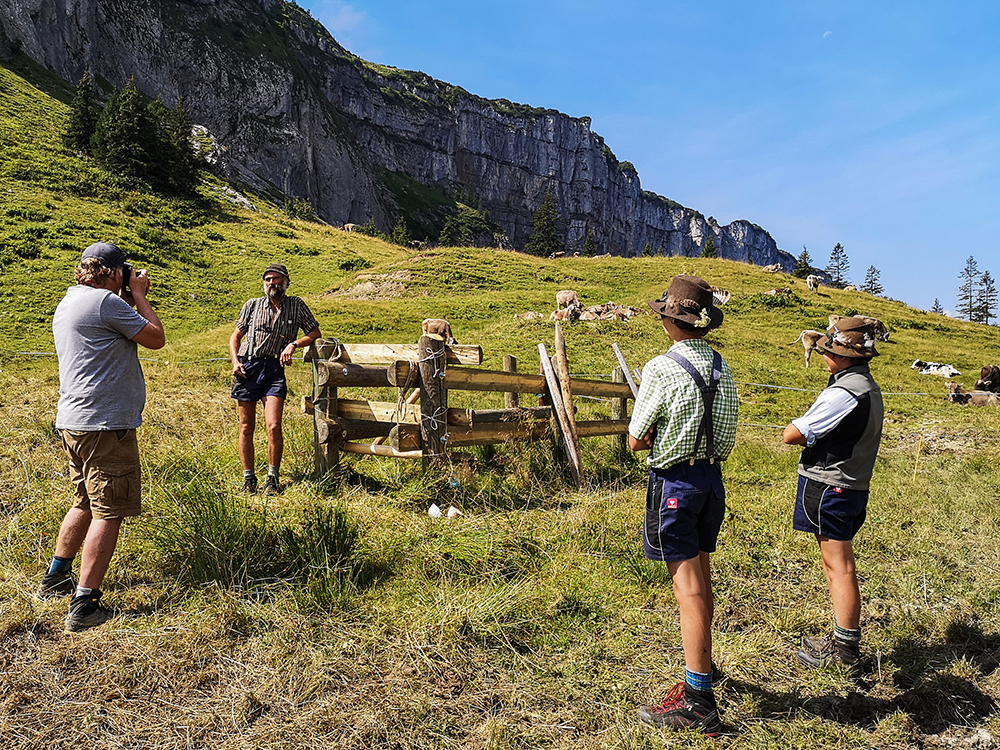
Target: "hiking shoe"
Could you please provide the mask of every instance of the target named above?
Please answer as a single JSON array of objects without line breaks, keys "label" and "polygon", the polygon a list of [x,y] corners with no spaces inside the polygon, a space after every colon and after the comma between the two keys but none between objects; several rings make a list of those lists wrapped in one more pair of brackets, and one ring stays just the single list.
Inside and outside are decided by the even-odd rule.
[{"label": "hiking shoe", "polygon": [[844,641],[837,638],[826,638],[803,636],[800,643],[802,648],[796,653],[796,659],[801,663],[812,668],[819,668],[840,665],[853,673],[859,670],[861,665],[860,643]]},{"label": "hiking shoe", "polygon": [[65,619],[65,628],[67,632],[79,632],[89,628],[97,626],[121,614],[118,610],[103,606],[99,601],[102,596],[102,591],[94,589],[89,595],[76,596],[71,600],[68,614]]},{"label": "hiking shoe", "polygon": [[75,582],[73,579],[71,570],[66,571],[50,572],[45,574],[37,592],[38,599],[49,599],[62,596],[69,596],[73,594],[75,590]]},{"label": "hiking shoe", "polygon": [[256,494],[258,489],[258,484],[256,476],[252,475],[246,477],[241,491],[246,494]]},{"label": "hiking shoe", "polygon": [[728,677],[725,673],[713,660],[711,663],[711,679],[713,687],[719,685],[725,681]]},{"label": "hiking shoe", "polygon": [[722,727],[713,693],[709,691],[697,691],[687,687],[684,681],[676,684],[669,694],[659,706],[640,707],[637,712],[640,721],[661,728],[701,728],[707,736],[715,736],[722,732]]},{"label": "hiking shoe", "polygon": [[264,495],[277,495],[281,492],[278,482],[278,478],[273,475],[268,475],[265,481],[263,491]]}]

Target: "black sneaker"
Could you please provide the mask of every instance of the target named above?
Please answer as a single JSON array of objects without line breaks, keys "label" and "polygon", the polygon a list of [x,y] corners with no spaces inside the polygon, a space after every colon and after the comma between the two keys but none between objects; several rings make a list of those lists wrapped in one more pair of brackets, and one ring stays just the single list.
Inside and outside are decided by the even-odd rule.
[{"label": "black sneaker", "polygon": [[246,494],[256,494],[258,489],[258,483],[255,475],[251,475],[246,477],[241,491]]},{"label": "black sneaker", "polygon": [[661,728],[701,728],[706,735],[716,736],[722,732],[722,726],[713,692],[707,691],[697,691],[687,687],[684,681],[676,684],[663,702],[659,706],[641,707],[637,711],[640,721]]},{"label": "black sneaker", "polygon": [[79,632],[100,625],[121,614],[118,610],[103,606],[99,601],[102,596],[102,591],[94,589],[89,595],[76,596],[71,600],[68,613],[65,619],[65,628],[67,632]]},{"label": "black sneaker", "polygon": [[264,483],[263,494],[268,495],[277,495],[281,492],[277,476],[272,475],[268,475]]},{"label": "black sneaker", "polygon": [[801,663],[812,668],[818,668],[841,665],[853,673],[860,669],[861,664],[860,643],[846,641],[836,638],[823,638],[807,636],[803,636],[801,640],[801,648],[796,654],[796,659]]},{"label": "black sneaker", "polygon": [[45,574],[37,592],[38,599],[49,599],[64,596],[69,596],[73,594],[75,590],[75,582],[72,576],[72,572],[68,570],[66,571],[50,572]]}]

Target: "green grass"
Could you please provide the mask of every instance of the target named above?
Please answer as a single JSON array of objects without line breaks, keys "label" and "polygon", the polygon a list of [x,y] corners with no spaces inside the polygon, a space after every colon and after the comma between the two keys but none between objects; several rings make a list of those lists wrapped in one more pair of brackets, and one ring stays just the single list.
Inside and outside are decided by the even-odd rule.
[{"label": "green grass", "polygon": [[[550,261],[513,253],[463,248],[408,250],[288,217],[260,195],[253,213],[217,198],[221,184],[209,178],[191,200],[132,193],[58,144],[65,105],[36,87],[42,79],[28,67],[0,70],[0,552],[0,734],[11,748],[57,747],[79,734],[108,747],[664,748],[677,746],[751,748],[910,748],[965,743],[979,728],[996,734],[1000,635],[998,430],[994,411],[948,405],[943,383],[908,369],[914,358],[954,363],[970,386],[981,364],[1000,360],[996,330],[914,310],[899,302],[823,288],[811,295],[800,281],[730,261],[662,258]],[[730,677],[717,696],[733,736],[716,741],[649,730],[634,721],[635,705],[660,698],[684,668],[676,612],[666,570],[643,559],[639,539],[645,475],[641,460],[617,454],[613,439],[585,440],[582,460],[591,486],[575,492],[546,444],[472,449],[478,463],[424,476],[414,463],[348,456],[339,479],[321,487],[312,482],[311,425],[296,405],[312,388],[307,367],[290,367],[283,496],[240,497],[235,414],[228,392],[227,340],[242,301],[260,292],[260,273],[271,259],[285,263],[327,334],[353,342],[413,342],[424,317],[448,317],[460,342],[481,344],[490,369],[513,353],[522,372],[538,371],[538,342],[553,347],[552,324],[513,322],[513,312],[551,310],[556,290],[573,287],[587,301],[641,305],[660,294],[676,272],[696,273],[733,293],[722,329],[711,335],[740,382],[741,412],[738,446],[726,466],[728,514],[716,556],[716,656]],[[58,385],[50,322],[82,248],[97,239],[115,240],[151,272],[154,305],[167,327],[168,345],[143,361],[150,395],[141,432],[145,515],[126,525],[107,580],[108,599],[143,614],[72,638],[60,632],[66,604],[31,598],[72,492],[53,422]],[[867,523],[856,541],[864,602],[865,644],[876,665],[862,680],[799,669],[789,658],[800,634],[828,631],[831,614],[814,541],[790,529],[797,451],[780,444],[779,428],[805,409],[828,378],[818,359],[806,370],[796,335],[849,311],[880,317],[893,331],[872,367],[885,392],[886,426]],[[635,367],[668,346],[652,316],[625,323],[577,324],[564,329],[573,373],[610,374],[615,341]],[[453,405],[499,408],[499,396],[453,393]],[[580,416],[608,416],[607,403],[579,399]],[[456,519],[430,519],[430,503],[462,509]],[[785,303],[760,293],[776,284],[794,289]],[[395,400],[396,392],[371,389],[360,396]]]}]

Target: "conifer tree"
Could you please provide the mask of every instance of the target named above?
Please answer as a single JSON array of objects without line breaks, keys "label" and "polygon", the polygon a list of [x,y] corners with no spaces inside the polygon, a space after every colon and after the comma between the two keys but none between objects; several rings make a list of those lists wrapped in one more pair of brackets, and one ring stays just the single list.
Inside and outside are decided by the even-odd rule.
[{"label": "conifer tree", "polygon": [[63,141],[67,148],[90,155],[92,149],[91,142],[97,127],[101,112],[93,87],[93,83],[89,71],[85,71],[77,85],[76,92],[71,104],[71,108],[66,130],[63,136]]},{"label": "conifer tree", "polygon": [[411,247],[411,239],[404,217],[401,215],[393,231],[390,236],[391,241],[395,244],[405,247]]},{"label": "conifer tree", "polygon": [[847,273],[849,269],[849,261],[845,250],[841,244],[837,243],[831,252],[829,263],[825,270],[830,279],[830,286],[840,289],[849,284]]},{"label": "conifer tree", "polygon": [[979,276],[978,265],[973,256],[969,256],[964,267],[960,273],[959,277],[962,282],[958,290],[958,299],[956,307],[956,312],[971,321],[975,321],[976,307],[976,289]]},{"label": "conifer tree", "polygon": [[993,278],[988,270],[983,272],[978,284],[978,292],[976,310],[977,321],[989,325],[991,319],[997,318],[997,290]]},{"label": "conifer tree", "polygon": [[647,242],[642,251],[642,257],[653,257],[654,253],[651,243]]},{"label": "conifer tree", "polygon": [[133,78],[124,89],[114,91],[98,123],[93,142],[95,156],[104,168],[129,180],[152,185],[150,169],[156,149],[156,129],[146,104]]},{"label": "conifer tree", "polygon": [[198,182],[198,174],[202,161],[195,149],[192,139],[192,125],[182,97],[179,97],[175,108],[165,110],[164,123],[161,129],[165,143],[162,151],[165,158],[169,160],[167,166],[167,183],[172,190],[179,193],[190,193]]},{"label": "conifer tree", "polygon": [[525,251],[531,254],[545,257],[562,250],[562,242],[558,234],[558,218],[554,201],[551,195],[551,191],[547,190],[543,204],[533,216],[533,232],[525,247]]},{"label": "conifer tree", "polygon": [[944,310],[938,298],[935,298],[933,305],[930,311],[937,314],[944,314]]},{"label": "conifer tree", "polygon": [[588,230],[582,252],[583,256],[592,257],[597,254],[597,250],[596,243],[594,239],[593,232]]},{"label": "conifer tree", "polygon": [[715,258],[719,256],[713,239],[710,235],[706,241],[702,249],[701,257],[706,258]]},{"label": "conifer tree", "polygon": [[861,290],[870,294],[877,296],[882,294],[884,290],[879,280],[880,276],[880,271],[873,266],[870,266],[866,274],[865,280]]},{"label": "conifer tree", "polygon": [[805,245],[804,244],[802,253],[798,256],[796,264],[792,274],[795,278],[805,278],[811,274],[814,270],[811,264],[812,260]]}]

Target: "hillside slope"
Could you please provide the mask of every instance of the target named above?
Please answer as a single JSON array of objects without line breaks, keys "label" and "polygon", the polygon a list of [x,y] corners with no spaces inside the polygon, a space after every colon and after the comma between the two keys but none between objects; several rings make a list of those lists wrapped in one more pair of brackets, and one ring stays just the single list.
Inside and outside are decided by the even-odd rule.
[{"label": "hillside slope", "polygon": [[765,265],[779,262],[790,268],[795,259],[780,251],[767,231],[745,219],[723,226],[704,214],[643,190],[634,166],[618,160],[587,118],[573,118],[551,110],[485,99],[420,73],[371,64],[350,54],[301,8],[284,0],[213,0],[209,2],[159,2],[155,0],[81,0],[65,6],[39,0],[0,4],[0,60],[18,50],[74,84],[88,68],[96,79],[121,88],[132,76],[141,90],[172,105],[182,95],[189,114],[212,133],[223,148],[228,175],[256,189],[307,199],[328,223],[373,221],[387,233],[403,215],[416,238],[436,237],[460,195],[482,206],[516,249],[523,247],[531,232],[531,218],[550,189],[563,221],[568,251],[582,251],[587,233],[593,231],[599,254],[638,255],[646,245],[667,255],[697,256],[710,236],[721,256]]}]

